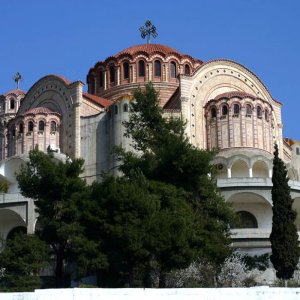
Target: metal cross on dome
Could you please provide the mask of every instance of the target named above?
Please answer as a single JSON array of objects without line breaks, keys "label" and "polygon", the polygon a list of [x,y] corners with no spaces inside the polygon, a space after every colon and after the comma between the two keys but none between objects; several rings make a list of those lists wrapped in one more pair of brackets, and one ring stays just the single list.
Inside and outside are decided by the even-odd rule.
[{"label": "metal cross on dome", "polygon": [[156,27],[153,25],[152,24],[150,20],[148,20],[145,22],[145,26],[140,27],[139,29],[141,33],[141,37],[144,39],[146,36],[147,38],[147,44],[151,43],[150,42],[150,37],[156,38],[158,35],[157,30],[156,32]]},{"label": "metal cross on dome", "polygon": [[23,82],[23,77],[18,71],[13,77],[13,79],[17,85],[16,89],[19,89],[19,84],[22,80]]}]

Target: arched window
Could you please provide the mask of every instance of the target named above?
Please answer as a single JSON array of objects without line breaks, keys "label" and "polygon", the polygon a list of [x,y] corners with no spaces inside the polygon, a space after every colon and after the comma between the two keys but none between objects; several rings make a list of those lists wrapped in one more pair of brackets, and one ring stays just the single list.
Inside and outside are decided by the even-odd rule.
[{"label": "arched window", "polygon": [[29,121],[28,124],[28,132],[32,132],[34,127],[34,125],[32,121]]},{"label": "arched window", "polygon": [[15,137],[16,133],[16,131],[14,127],[13,126],[11,133],[12,131],[12,136]]},{"label": "arched window", "polygon": [[239,228],[258,228],[258,224],[256,219],[254,215],[246,211],[238,211],[237,214],[240,220],[239,224],[240,225],[236,227]]},{"label": "arched window", "polygon": [[51,121],[50,126],[50,130],[51,132],[55,132],[57,129],[57,125],[55,121]]},{"label": "arched window", "polygon": [[234,104],[234,115],[239,115],[240,111],[240,106],[238,104]]},{"label": "arched window", "polygon": [[124,112],[128,112],[128,105],[126,102],[123,106],[123,110]]},{"label": "arched window", "polygon": [[155,60],[154,65],[154,76],[159,77],[161,76],[161,62],[159,60]]},{"label": "arched window", "polygon": [[298,146],[296,149],[296,155],[300,155],[300,151]]},{"label": "arched window", "polygon": [[215,107],[212,107],[211,110],[211,118],[216,118],[217,114],[217,111]]},{"label": "arched window", "polygon": [[262,116],[262,110],[260,106],[258,106],[257,109],[257,118],[260,118],[261,120]]},{"label": "arched window", "polygon": [[116,104],[114,107],[114,111],[117,116],[118,113],[118,106]]},{"label": "arched window", "polygon": [[39,125],[38,130],[40,131],[44,131],[45,124],[44,121],[39,121]]},{"label": "arched window", "polygon": [[222,116],[226,116],[228,113],[228,109],[227,105],[223,105],[222,108]]},{"label": "arched window", "polygon": [[99,73],[99,87],[103,87],[103,77],[104,75],[103,70],[100,70]]},{"label": "arched window", "polygon": [[190,66],[187,64],[185,64],[185,70],[184,74],[186,75],[190,75]]},{"label": "arched window", "polygon": [[23,133],[24,131],[24,127],[23,123],[20,123],[19,126],[19,133]]},{"label": "arched window", "polygon": [[123,65],[123,79],[129,79],[129,64],[128,62],[124,62]]},{"label": "arched window", "polygon": [[250,104],[247,104],[246,107],[246,115],[247,117],[251,117],[252,113],[252,108]]},{"label": "arched window", "polygon": [[265,110],[265,119],[268,123],[269,119],[269,115],[268,110]]},{"label": "arched window", "polygon": [[138,71],[139,77],[144,77],[145,75],[145,62],[142,60],[141,59],[138,63]]},{"label": "arched window", "polygon": [[170,67],[171,71],[170,69],[171,77],[172,78],[176,78],[177,74],[176,69],[176,63],[175,62],[171,62]]},{"label": "arched window", "polygon": [[10,99],[10,109],[14,109],[15,107],[15,101],[12,97],[12,99]]},{"label": "arched window", "polygon": [[115,70],[114,65],[112,65],[109,67],[110,77],[110,83],[114,83],[115,81]]}]

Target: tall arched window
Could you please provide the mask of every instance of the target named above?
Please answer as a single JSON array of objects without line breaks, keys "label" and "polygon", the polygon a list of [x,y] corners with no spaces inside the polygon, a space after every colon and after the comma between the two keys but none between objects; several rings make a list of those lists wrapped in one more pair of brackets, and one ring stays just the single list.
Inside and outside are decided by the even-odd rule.
[{"label": "tall arched window", "polygon": [[260,118],[261,120],[262,116],[262,110],[260,106],[258,106],[257,109],[257,118]]},{"label": "tall arched window", "polygon": [[239,115],[240,111],[240,106],[238,104],[234,104],[234,115]]},{"label": "tall arched window", "polygon": [[265,110],[265,119],[268,123],[269,119],[269,114],[268,110]]},{"label": "tall arched window", "polygon": [[14,109],[15,107],[15,101],[12,97],[10,100],[10,109]]},{"label": "tall arched window", "polygon": [[123,65],[123,79],[129,79],[129,64],[128,62],[124,62]]},{"label": "tall arched window", "polygon": [[176,78],[177,74],[176,69],[176,63],[175,62],[171,62],[170,66],[170,70],[171,78]]},{"label": "tall arched window", "polygon": [[109,67],[110,77],[110,83],[114,83],[115,81],[115,70],[114,65],[112,65]]},{"label": "tall arched window", "polygon": [[118,113],[118,106],[116,104],[114,107],[114,111],[117,116]]},{"label": "tall arched window", "polygon": [[126,102],[123,106],[123,110],[124,112],[128,112],[128,105]]},{"label": "tall arched window", "polygon": [[247,104],[246,107],[246,115],[247,117],[251,117],[252,113],[252,108],[250,104]]},{"label": "tall arched window", "polygon": [[40,131],[44,131],[45,124],[44,121],[39,121],[39,125],[38,130]]},{"label": "tall arched window", "polygon": [[55,121],[51,121],[50,126],[50,130],[51,132],[55,132],[57,129],[57,125]]},{"label": "tall arched window", "polygon": [[211,110],[211,118],[216,118],[217,114],[216,108],[214,107],[212,107]]},{"label": "tall arched window", "polygon": [[139,77],[144,77],[145,75],[145,62],[142,60],[141,59],[138,63],[138,71]]},{"label": "tall arched window", "polygon": [[34,127],[34,125],[32,121],[29,121],[28,124],[28,132],[32,132]]},{"label": "tall arched window", "polygon": [[226,116],[228,113],[228,109],[227,105],[223,105],[222,108],[222,116]]},{"label": "tall arched window", "polygon": [[159,60],[155,60],[154,65],[154,76],[159,77],[161,76],[161,62]]},{"label": "tall arched window", "polygon": [[103,70],[100,70],[99,73],[99,87],[103,87],[103,77],[104,75]]},{"label": "tall arched window", "polygon": [[19,126],[19,133],[23,133],[24,129],[23,123],[20,123]]},{"label": "tall arched window", "polygon": [[190,66],[187,64],[185,64],[185,70],[184,74],[186,75],[190,75]]}]

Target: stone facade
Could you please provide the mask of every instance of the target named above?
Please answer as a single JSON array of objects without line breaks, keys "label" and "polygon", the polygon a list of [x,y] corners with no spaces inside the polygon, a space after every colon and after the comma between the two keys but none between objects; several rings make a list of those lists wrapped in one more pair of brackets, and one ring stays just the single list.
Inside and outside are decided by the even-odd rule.
[{"label": "stone facade", "polygon": [[[83,83],[79,81],[71,82],[61,76],[51,75],[42,78],[33,85],[27,93],[19,90],[15,90],[0,96],[0,179],[9,183],[9,192],[0,199],[0,221],[0,233],[5,237],[14,227],[23,226],[29,232],[33,232],[36,216],[29,209],[30,199],[20,198],[14,173],[27,158],[29,150],[37,145],[41,151],[56,150],[56,159],[83,157],[85,161],[85,172],[83,176],[89,182],[100,179],[101,172],[105,170],[118,175],[118,164],[112,151],[114,146],[122,144],[125,148],[130,148],[130,140],[124,137],[123,121],[128,119],[130,103],[133,99],[134,90],[151,81],[160,94],[160,102],[166,116],[172,115],[181,117],[187,122],[186,133],[191,143],[200,148],[209,149],[217,148],[219,151],[214,161],[218,183],[226,201],[230,202],[241,218],[241,228],[233,228],[233,245],[249,251],[267,251],[270,246],[268,238],[271,231],[272,217],[271,183],[272,172],[273,146],[275,141],[279,146],[280,156],[287,165],[295,208],[300,214],[300,143],[289,139],[283,139],[281,112],[281,103],[274,99],[268,90],[256,75],[245,67],[235,62],[227,60],[214,60],[206,62],[193,58],[167,46],[152,44],[146,44],[128,48],[94,65],[89,71],[87,77],[88,93],[83,92]],[[296,222],[300,231],[300,218]]]}]

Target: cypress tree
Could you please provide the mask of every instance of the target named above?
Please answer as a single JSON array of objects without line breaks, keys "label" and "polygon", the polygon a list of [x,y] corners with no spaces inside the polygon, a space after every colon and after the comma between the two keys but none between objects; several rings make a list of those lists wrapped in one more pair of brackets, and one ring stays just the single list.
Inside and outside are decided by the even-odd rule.
[{"label": "cypress tree", "polygon": [[275,147],[273,163],[273,172],[272,181],[273,185],[271,193],[272,195],[273,208],[272,231],[270,236],[270,240],[272,249],[272,254],[270,258],[276,270],[276,274],[277,278],[282,279],[286,281],[292,277],[297,265],[299,258],[298,236],[295,221],[297,213],[292,208],[293,201],[290,195],[290,188],[288,184],[287,170],[283,161],[278,156],[278,147],[275,143]]}]

